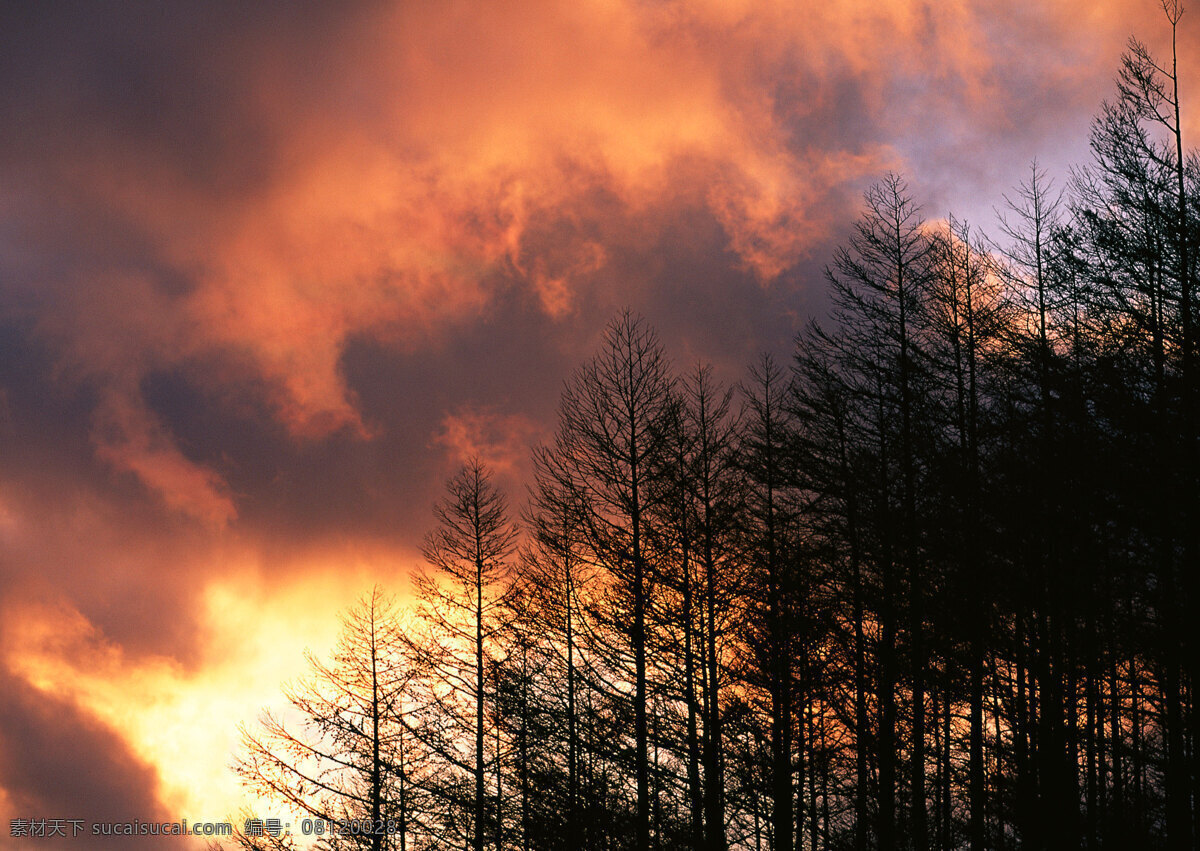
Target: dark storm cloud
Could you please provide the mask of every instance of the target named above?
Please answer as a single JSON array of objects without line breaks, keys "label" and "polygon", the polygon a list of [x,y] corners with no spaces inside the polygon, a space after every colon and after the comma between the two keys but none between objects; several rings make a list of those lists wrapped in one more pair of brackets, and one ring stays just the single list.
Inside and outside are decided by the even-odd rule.
[{"label": "dark storm cloud", "polygon": [[[129,838],[106,839],[92,836],[92,824],[135,821],[177,820],[177,816],[165,812],[159,803],[155,769],[131,756],[120,733],[80,711],[70,702],[32,687],[22,679],[0,669],[0,687],[6,698],[0,705],[0,789],[6,790],[9,798],[4,827],[6,837],[11,829],[10,819],[62,819],[67,837],[71,837],[72,827],[66,820],[79,820],[83,831],[77,838],[26,840],[44,848],[85,847],[99,849],[128,849]],[[155,848],[184,848],[181,842],[161,837],[155,839]]]}]

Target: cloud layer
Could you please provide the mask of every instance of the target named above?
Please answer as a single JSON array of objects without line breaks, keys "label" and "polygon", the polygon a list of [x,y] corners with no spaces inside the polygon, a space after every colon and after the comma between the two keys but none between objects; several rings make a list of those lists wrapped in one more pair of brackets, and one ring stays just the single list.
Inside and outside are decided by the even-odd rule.
[{"label": "cloud layer", "polygon": [[[1036,154],[1058,172],[1085,155],[1087,123],[1109,91],[1123,42],[1133,28],[1162,56],[1165,30],[1150,2],[885,4],[656,0],[364,3],[41,3],[0,15],[0,432],[0,593],[12,622],[0,660],[9,700],[0,714],[0,812],[125,810],[145,819],[167,807],[173,756],[148,744],[121,700],[207,694],[236,687],[217,650],[240,623],[215,589],[253,585],[264,625],[252,635],[297,659],[303,635],[284,628],[288,611],[310,609],[335,628],[327,578],[351,564],[357,580],[404,575],[443,481],[464,455],[478,454],[496,466],[517,500],[527,472],[528,447],[548,433],[561,381],[590,353],[611,313],[629,304],[657,325],[680,364],[711,359],[729,379],[761,348],[783,348],[806,317],[823,309],[819,271],[856,212],[860,191],[887,169],[905,170],[933,216],[952,208],[978,222]],[[1183,74],[1200,80],[1200,29],[1184,17]],[[34,641],[34,615],[62,627],[70,642]],[[226,731],[245,707],[216,702],[212,721]],[[85,786],[91,771],[127,779],[103,795]],[[88,766],[77,786],[54,784],[75,764]],[[41,682],[31,660],[58,673]]]}]

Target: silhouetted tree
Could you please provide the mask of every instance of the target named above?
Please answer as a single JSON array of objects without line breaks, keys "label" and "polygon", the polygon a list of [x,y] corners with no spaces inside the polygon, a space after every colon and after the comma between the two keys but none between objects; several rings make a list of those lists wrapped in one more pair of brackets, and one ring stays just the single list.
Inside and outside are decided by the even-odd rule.
[{"label": "silhouetted tree", "polygon": [[[439,678],[449,687],[439,704],[452,715],[467,706],[473,715],[473,738],[472,769],[474,788],[471,839],[475,851],[483,851],[488,813],[486,788],[485,707],[488,699],[485,684],[488,650],[498,626],[496,618],[509,591],[509,558],[515,550],[517,530],[509,518],[506,499],[493,483],[489,470],[477,459],[470,460],[447,484],[447,495],[434,508],[440,525],[427,536],[422,552],[435,572],[418,574],[416,584],[421,603],[420,611],[442,653],[434,657],[439,664]],[[427,643],[423,649],[430,652],[433,644]]]},{"label": "silhouetted tree", "polygon": [[343,618],[343,629],[330,665],[308,654],[311,676],[285,689],[285,697],[302,719],[299,730],[269,711],[261,717],[258,730],[243,728],[243,752],[234,769],[248,787],[260,794],[291,805],[316,819],[368,821],[372,830],[349,837],[330,836],[328,841],[376,851],[398,847],[407,815],[404,772],[400,768],[404,743],[401,702],[408,684],[409,672],[401,663],[403,638],[395,604],[377,587]]},{"label": "silhouetted tree", "polygon": [[[1198,831],[1197,600],[1200,506],[1194,285],[1200,253],[1200,165],[1183,147],[1178,59],[1163,67],[1134,40],[1119,69],[1116,100],[1104,106],[1092,129],[1092,162],[1075,170],[1061,196],[1040,166],[1008,197],[995,243],[954,217],[927,224],[903,179],[890,174],[866,193],[864,212],[825,272],[833,310],[799,334],[790,372],[765,355],[740,383],[740,411],[706,368],[677,379],[652,328],[626,310],[609,324],[599,351],[565,383],[554,440],[536,451],[520,559],[504,499],[477,461],[452,478],[424,550],[432,569],[418,579],[418,628],[403,630],[378,591],[350,614],[337,656],[287,693],[308,724],[297,734],[269,715],[237,767],[251,787],[319,815],[394,819],[399,832],[348,840],[357,847],[543,849],[764,851],[1190,848]],[[1174,36],[1183,8],[1168,0],[1162,4]]]},{"label": "silhouetted tree", "polygon": [[636,792],[636,848],[641,851],[649,849],[651,816],[649,734],[650,697],[647,676],[648,620],[654,538],[651,528],[669,456],[669,440],[675,405],[674,380],[656,335],[641,319],[626,311],[609,325],[601,352],[577,371],[562,393],[557,435],[553,447],[542,456],[541,475],[551,481],[577,511],[583,557],[609,579],[610,608],[605,628],[625,636],[633,664],[634,769]]}]

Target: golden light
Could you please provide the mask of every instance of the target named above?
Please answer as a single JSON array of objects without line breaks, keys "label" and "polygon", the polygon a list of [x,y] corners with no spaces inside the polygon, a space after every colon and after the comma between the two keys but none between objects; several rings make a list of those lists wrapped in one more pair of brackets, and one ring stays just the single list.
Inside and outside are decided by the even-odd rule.
[{"label": "golden light", "polygon": [[[126,741],[132,753],[155,769],[160,781],[159,798],[171,819],[194,822],[236,819],[245,810],[261,818],[293,818],[274,804],[246,794],[229,767],[240,745],[239,724],[251,728],[264,707],[286,719],[291,717],[281,694],[281,684],[306,675],[305,649],[322,658],[337,640],[341,615],[380,577],[379,562],[364,558],[355,563],[305,565],[294,579],[268,579],[256,567],[210,583],[194,597],[206,635],[201,661],[192,671],[167,656],[133,659],[97,631],[76,609],[61,603],[11,610],[4,627],[9,666],[36,689],[73,702],[116,730]],[[147,820],[153,814],[133,814]]]}]

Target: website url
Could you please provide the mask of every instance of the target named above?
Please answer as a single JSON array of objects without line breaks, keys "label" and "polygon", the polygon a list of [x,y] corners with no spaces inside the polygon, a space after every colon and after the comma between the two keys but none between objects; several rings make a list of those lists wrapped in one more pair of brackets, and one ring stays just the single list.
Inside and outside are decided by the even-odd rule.
[{"label": "website url", "polygon": [[190,822],[186,819],[170,822],[144,822],[139,820],[123,822],[101,822],[89,823],[81,819],[40,818],[22,819],[10,820],[9,836],[17,838],[42,839],[56,837],[77,837],[81,835],[106,836],[233,836],[233,825],[226,821],[217,822],[205,821]]}]

